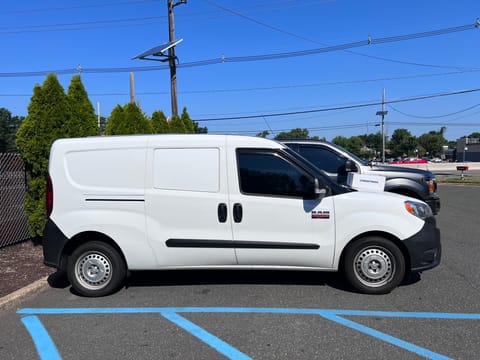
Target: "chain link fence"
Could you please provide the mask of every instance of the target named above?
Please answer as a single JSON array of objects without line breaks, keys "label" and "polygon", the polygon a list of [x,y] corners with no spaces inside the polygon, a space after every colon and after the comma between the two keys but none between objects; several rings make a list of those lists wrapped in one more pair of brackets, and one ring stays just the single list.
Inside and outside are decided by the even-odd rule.
[{"label": "chain link fence", "polygon": [[30,238],[27,219],[24,213],[24,202],[27,189],[25,168],[19,154],[9,153],[0,153],[0,248],[9,245],[23,241]]}]

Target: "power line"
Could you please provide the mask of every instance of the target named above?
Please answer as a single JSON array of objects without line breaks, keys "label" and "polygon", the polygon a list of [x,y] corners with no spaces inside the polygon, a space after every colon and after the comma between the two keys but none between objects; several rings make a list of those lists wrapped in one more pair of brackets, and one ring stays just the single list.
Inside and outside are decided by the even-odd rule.
[{"label": "power line", "polygon": [[[0,26],[0,30],[5,29],[19,29],[19,31],[12,30],[7,33],[14,33],[21,32],[21,29],[38,29],[54,27],[62,27],[71,26],[86,25],[109,24],[113,23],[130,22],[152,20],[166,19],[166,16],[148,16],[150,17],[130,18],[125,19],[103,20],[87,21],[83,22],[65,23],[61,23],[42,25],[11,26]],[[62,31],[65,29],[54,29],[53,31]],[[22,32],[36,32],[34,31],[29,31],[25,30]],[[5,31],[1,31],[0,34],[5,34]],[[47,29],[39,31],[48,31]]]},{"label": "power line", "polygon": [[[328,46],[327,44],[302,36],[292,32],[281,29],[247,16],[238,12],[225,7],[219,5],[209,0],[202,0],[224,11],[252,22],[267,28],[274,31],[302,40],[319,45]],[[347,53],[359,56],[370,58],[387,62],[400,63],[400,64],[436,68],[464,69],[463,67],[453,66],[438,65],[418,63],[399,60],[369,55],[349,50],[344,49],[343,51]],[[478,28],[480,25],[478,18],[474,26]],[[435,35],[441,35],[439,32]],[[371,39],[369,36],[369,42]]]},{"label": "power line", "polygon": [[390,105],[389,106],[391,109],[405,116],[416,118],[425,119],[432,119],[448,117],[450,116],[459,114],[468,111],[477,107],[480,106],[480,104],[477,104],[470,107],[454,112],[448,114],[438,115],[429,116],[425,116],[410,114],[401,111],[397,109]]},{"label": "power line", "polygon": [[[343,50],[353,48],[393,42],[402,41],[446,34],[474,29],[478,27],[478,22],[472,24],[424,32],[398,36],[374,39],[371,38],[355,42],[307,50],[290,52],[247,56],[228,57],[224,56],[217,58],[186,63],[181,63],[176,66],[182,68],[202,66],[225,63],[251,62],[265,60],[273,60],[277,59],[311,55]],[[156,71],[169,69],[169,65],[156,65],[158,66],[142,67],[106,68],[82,68],[82,73],[115,73],[137,71]],[[54,70],[31,72],[0,73],[0,77],[21,77],[44,76],[49,73],[66,74],[75,74],[79,72],[78,69],[62,69],[58,70]]]},{"label": "power line", "polygon": [[[347,105],[332,107],[317,109],[312,109],[295,111],[264,114],[265,113],[259,114],[236,116],[230,116],[211,118],[203,118],[191,119],[200,122],[206,122],[219,121],[252,119],[261,118],[266,122],[265,118],[270,117],[276,117],[296,115],[334,111],[357,109],[362,108],[381,105],[382,102],[376,102],[370,102],[351,105]],[[448,92],[436,94],[423,95],[401,99],[385,101],[384,103],[396,111],[407,116],[413,116],[402,112],[401,112],[394,108],[391,104],[425,100],[442,97],[467,94],[480,91],[480,88],[471,89],[452,92]],[[458,114],[480,106],[480,104],[475,105],[459,111],[444,115],[424,117],[421,118],[440,118]],[[126,95],[126,93],[112,93],[108,94],[91,94],[95,96],[106,95],[116,96],[117,95]],[[31,96],[31,94],[0,94],[0,96]],[[156,92],[147,92],[146,94],[159,94]],[[394,122],[389,122],[389,124],[394,124]],[[164,92],[160,94],[168,94]]]},{"label": "power line", "polygon": [[288,32],[260,21],[257,20],[247,16],[243,14],[228,8],[219,5],[209,0],[202,0],[205,2],[224,11],[247,20],[268,28],[275,31],[303,40],[310,42],[313,42],[321,45],[325,45],[296,34],[291,32]]},{"label": "power line", "polygon": [[3,14],[8,14],[31,13],[42,12],[63,11],[74,10],[90,8],[94,8],[115,6],[136,4],[139,3],[157,2],[160,0],[133,0],[129,1],[122,1],[106,3],[94,4],[89,5],[85,4],[76,6],[61,7],[49,8],[37,8],[25,9],[0,11],[0,15]]},{"label": "power line", "polygon": [[[33,33],[42,32],[61,32],[66,31],[89,30],[101,28],[105,28],[106,26],[77,27],[73,28],[72,26],[94,25],[103,24],[110,24],[131,22],[135,22],[143,20],[155,20],[154,22],[139,24],[134,24],[128,26],[133,26],[159,24],[160,20],[164,20],[165,16],[154,16],[150,17],[116,19],[112,20],[100,20],[84,22],[61,23],[38,25],[2,26],[0,28],[6,31],[0,31],[0,35],[5,34]],[[0,15],[12,13],[47,12],[70,10],[75,10],[94,7],[102,7],[122,5],[128,5],[138,3],[144,3],[153,2],[159,0],[139,0],[127,2],[110,3],[91,5],[82,5],[69,7],[51,8],[44,8],[17,10],[0,12]],[[187,12],[178,16],[184,18],[191,18],[197,20],[199,16],[211,13],[209,12]],[[290,0],[270,2],[270,4],[277,4],[290,3]],[[249,5],[247,8],[268,6],[269,4]],[[117,26],[113,25],[107,27],[124,27],[129,25],[122,25]],[[267,11],[273,11],[270,6]],[[290,7],[299,7],[299,5],[295,5]],[[50,29],[56,27],[56,29]]]},{"label": "power line", "polygon": [[389,125],[420,126],[428,126],[432,125],[439,126],[446,126],[450,127],[454,126],[455,127],[476,126],[480,126],[480,123],[456,123],[436,122],[426,122],[422,123],[416,122],[388,122]]},{"label": "power line", "polygon": [[[122,5],[129,5],[141,3],[164,2],[161,0],[131,0],[129,1],[119,1],[96,4],[85,4],[81,5],[60,7],[40,8],[36,8],[12,10],[6,10],[0,11],[0,15],[7,14],[20,14],[24,13],[47,12],[51,12],[75,10],[106,7],[116,7]],[[301,5],[303,4],[292,4],[292,0],[278,0],[259,4],[250,4],[241,8],[266,8],[268,12],[272,10],[272,5],[282,5],[286,8],[295,8],[307,6],[311,4]],[[332,2],[335,0],[322,0],[310,2],[313,3],[318,2],[325,3]],[[196,15],[210,12],[197,12],[195,13],[187,13],[187,15]]]},{"label": "power line", "polygon": [[[446,72],[427,74],[421,74],[400,76],[364,79],[326,82],[315,83],[293,84],[270,86],[266,86],[242,88],[216,89],[194,90],[189,90],[177,91],[181,94],[202,94],[225,93],[234,93],[260,91],[284,90],[289,89],[309,88],[329,86],[356,84],[401,80],[406,80],[422,78],[445,76],[456,75],[471,72],[480,72],[480,69],[473,69],[466,71],[460,71]],[[93,96],[118,96],[129,95],[129,92],[109,92],[105,93],[89,93]],[[137,95],[164,95],[170,93],[167,91],[145,91],[141,92],[137,92]],[[31,93],[0,93],[0,96],[11,97],[24,97],[31,96]]]},{"label": "power line", "polygon": [[[224,117],[213,118],[195,119],[193,120],[200,122],[204,122],[232,120],[237,120],[258,118],[286,116],[313,113],[342,110],[349,109],[362,108],[381,105],[383,102],[370,102],[372,103],[367,103],[326,108],[306,110],[287,112],[280,113],[260,114],[240,116]],[[383,103],[388,104],[416,101],[449,96],[471,93],[480,91],[480,87],[476,89],[472,89],[438,94],[417,96],[418,97],[413,97],[402,99],[386,101]]]}]

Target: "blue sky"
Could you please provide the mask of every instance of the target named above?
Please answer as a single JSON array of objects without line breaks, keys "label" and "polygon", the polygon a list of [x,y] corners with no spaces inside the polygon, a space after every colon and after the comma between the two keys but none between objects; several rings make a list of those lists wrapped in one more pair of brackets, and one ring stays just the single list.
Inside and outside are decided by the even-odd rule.
[{"label": "blue sky", "polygon": [[[184,39],[176,48],[179,64],[177,71],[179,110],[186,106],[191,117],[214,133],[256,134],[266,129],[276,133],[294,128],[308,128],[311,134],[330,139],[338,135],[348,136],[378,132],[380,117],[376,115],[384,88],[386,97],[385,131],[388,137],[397,128],[406,128],[415,136],[447,126],[446,139],[453,140],[480,129],[480,28],[474,26],[480,15],[480,0],[375,1],[333,0],[190,0],[174,8],[176,39]],[[129,100],[129,72],[135,73],[135,99],[148,116],[159,109],[170,115],[170,76],[166,63],[131,59],[151,47],[168,42],[167,0],[126,0],[42,1],[3,1],[0,11],[0,107],[5,107],[15,115],[26,115],[34,84],[43,84],[45,73],[63,70],[57,77],[66,90],[77,68],[83,69],[82,80],[96,109],[99,103],[101,115],[108,116],[116,104],[125,105]],[[219,60],[223,56],[228,59],[253,61],[220,62],[203,66],[184,66],[204,60]],[[295,54],[314,49],[313,54],[298,56],[281,56],[268,60],[257,60],[258,55]],[[358,43],[345,50],[323,51],[326,47]],[[420,37],[401,39],[396,36],[427,33]],[[431,31],[446,30],[435,37]],[[466,24],[465,31],[453,31]],[[388,42],[377,41],[387,38]]]}]

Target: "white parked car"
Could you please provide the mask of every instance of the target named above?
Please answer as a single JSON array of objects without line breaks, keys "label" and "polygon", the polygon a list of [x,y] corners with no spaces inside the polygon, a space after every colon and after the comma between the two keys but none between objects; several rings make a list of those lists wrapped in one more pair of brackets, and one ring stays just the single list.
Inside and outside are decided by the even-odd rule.
[{"label": "white parked car", "polygon": [[435,267],[440,262],[441,252],[439,233],[429,206],[421,201],[392,193],[356,191],[335,183],[295,152],[275,141],[254,137],[219,135],[148,135],[142,136],[100,137],[58,140],[53,144],[50,156],[47,198],[48,218],[43,240],[45,263],[66,271],[74,291],[85,296],[104,296],[120,288],[128,271],[181,269],[290,269],[333,271],[342,270],[354,288],[365,293],[386,293],[395,288],[410,271],[420,271]]}]

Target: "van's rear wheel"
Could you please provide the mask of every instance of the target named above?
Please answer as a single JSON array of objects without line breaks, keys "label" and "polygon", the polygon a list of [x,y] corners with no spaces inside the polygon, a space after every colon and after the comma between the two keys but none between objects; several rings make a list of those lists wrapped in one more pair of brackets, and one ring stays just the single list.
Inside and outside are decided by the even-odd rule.
[{"label": "van's rear wheel", "polygon": [[394,243],[386,239],[379,237],[368,237],[359,240],[350,245],[346,250],[344,261],[344,271],[347,279],[353,287],[363,293],[374,294],[383,294],[388,293],[398,286],[405,276],[405,260],[401,251]]},{"label": "van's rear wheel", "polygon": [[122,258],[115,248],[105,243],[96,241],[93,241],[80,245],[68,258],[67,271],[68,278],[75,291],[84,296],[93,297],[105,296],[114,292],[122,285],[126,275],[126,267]]}]

